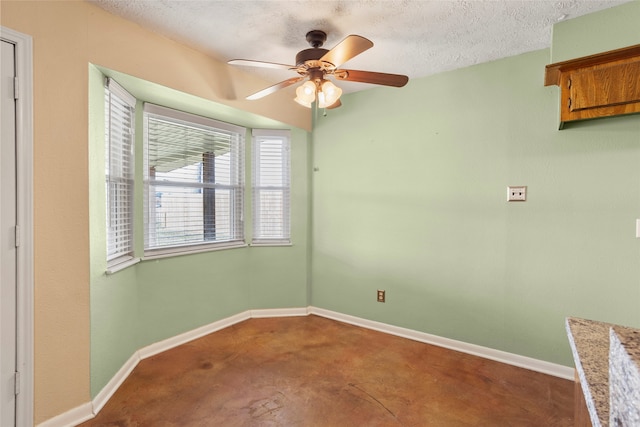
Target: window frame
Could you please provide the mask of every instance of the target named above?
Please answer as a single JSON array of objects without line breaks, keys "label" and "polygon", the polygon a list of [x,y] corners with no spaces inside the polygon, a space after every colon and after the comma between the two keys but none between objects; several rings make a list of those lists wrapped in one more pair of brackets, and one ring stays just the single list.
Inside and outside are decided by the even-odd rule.
[{"label": "window frame", "polygon": [[[252,129],[252,169],[251,188],[252,210],[252,246],[292,246],[291,233],[291,130]],[[270,213],[260,210],[261,205],[258,200],[258,194],[261,190],[276,191],[282,191],[282,222],[279,226],[283,229],[282,235],[275,237],[267,237],[259,233],[264,216]],[[261,174],[261,169],[264,162],[260,145],[266,141],[274,140],[281,140],[283,144],[282,157],[278,159],[283,173],[281,177],[282,185],[262,185],[259,181]]]},{"label": "window frame", "polygon": [[[145,259],[159,258],[233,248],[246,247],[244,228],[244,201],[246,189],[245,180],[245,142],[247,129],[244,127],[189,113],[149,103],[144,103],[144,127],[143,140],[144,162],[143,172],[144,200],[144,255]],[[150,218],[155,199],[151,201],[150,187],[160,183],[150,178],[149,159],[149,118],[158,118],[177,125],[182,125],[205,130],[211,129],[232,134],[237,134],[237,147],[234,147],[234,155],[237,156],[234,175],[229,177],[231,183],[227,185],[202,183],[202,187],[193,183],[187,184],[183,187],[191,186],[199,188],[230,189],[234,192],[234,206],[229,216],[232,220],[231,226],[233,239],[218,241],[201,241],[189,243],[160,246],[150,244],[152,224]]]}]

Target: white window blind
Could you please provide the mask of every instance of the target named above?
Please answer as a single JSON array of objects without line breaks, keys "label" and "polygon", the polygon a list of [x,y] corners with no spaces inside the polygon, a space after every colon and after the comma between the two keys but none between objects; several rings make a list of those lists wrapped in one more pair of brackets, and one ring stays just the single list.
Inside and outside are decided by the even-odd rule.
[{"label": "white window blind", "polygon": [[134,175],[134,125],[136,99],[112,79],[108,78],[105,81],[105,163],[107,223],[107,259],[110,264],[117,263],[132,258],[133,254],[133,209]]},{"label": "white window blind", "polygon": [[203,245],[244,244],[243,206],[244,192],[244,128],[150,104],[145,104],[145,247],[145,253],[150,255],[183,251],[197,250]]},{"label": "white window blind", "polygon": [[290,131],[282,130],[253,130],[252,167],[253,235],[252,240],[254,244],[275,244],[290,243]]}]

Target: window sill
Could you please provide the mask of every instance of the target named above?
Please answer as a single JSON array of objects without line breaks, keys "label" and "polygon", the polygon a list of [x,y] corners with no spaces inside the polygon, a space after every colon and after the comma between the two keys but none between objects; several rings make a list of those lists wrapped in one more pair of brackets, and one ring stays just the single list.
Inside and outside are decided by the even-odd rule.
[{"label": "window sill", "polygon": [[106,275],[111,275],[140,262],[142,260],[139,258],[127,257],[120,259],[114,260],[113,264],[108,264],[107,268],[105,272]]},{"label": "window sill", "polygon": [[245,242],[241,242],[230,242],[227,244],[205,245],[200,245],[192,247],[179,247],[156,249],[146,251],[142,261],[187,255],[208,252],[240,248],[243,248],[248,246]]},{"label": "window sill", "polygon": [[280,241],[276,240],[272,241],[262,240],[261,241],[257,241],[251,242],[250,246],[253,247],[289,247],[293,246],[292,242],[287,240],[287,241],[284,240]]}]

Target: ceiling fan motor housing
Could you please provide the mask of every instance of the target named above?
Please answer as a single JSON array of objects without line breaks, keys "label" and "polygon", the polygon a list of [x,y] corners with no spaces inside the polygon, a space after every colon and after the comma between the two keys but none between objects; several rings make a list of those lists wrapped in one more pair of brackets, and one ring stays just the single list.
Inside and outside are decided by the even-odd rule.
[{"label": "ceiling fan motor housing", "polygon": [[[325,55],[329,50],[321,48],[326,40],[328,35],[324,31],[318,30],[311,30],[306,35],[306,41],[310,44],[311,48],[300,51],[296,56],[296,67],[304,66],[307,61],[317,61]],[[310,64],[312,69],[316,64]]]},{"label": "ceiling fan motor housing", "polygon": [[296,56],[296,66],[300,66],[304,65],[308,61],[317,61],[325,55],[329,50],[321,48],[311,48],[300,51]]}]

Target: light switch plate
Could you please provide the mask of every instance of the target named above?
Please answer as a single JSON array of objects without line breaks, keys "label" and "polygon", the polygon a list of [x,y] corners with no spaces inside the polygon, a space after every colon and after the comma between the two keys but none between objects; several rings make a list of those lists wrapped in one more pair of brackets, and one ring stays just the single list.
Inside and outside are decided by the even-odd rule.
[{"label": "light switch plate", "polygon": [[512,201],[526,201],[526,195],[527,187],[525,186],[509,186],[508,189],[508,194],[507,201],[511,202]]}]

